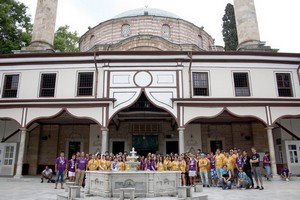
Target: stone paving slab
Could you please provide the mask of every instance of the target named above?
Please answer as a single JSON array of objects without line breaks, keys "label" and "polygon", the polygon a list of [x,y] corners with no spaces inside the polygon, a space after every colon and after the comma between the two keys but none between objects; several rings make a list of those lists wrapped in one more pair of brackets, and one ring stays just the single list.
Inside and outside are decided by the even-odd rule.
[{"label": "stone paving slab", "polygon": [[[272,200],[300,200],[300,178],[295,178],[288,182],[284,181],[278,181],[264,182],[264,187],[265,189],[261,191],[253,189],[245,190],[234,189],[230,190],[223,190],[220,188],[204,188],[204,194],[208,194],[208,200]],[[61,189],[54,189],[54,183],[46,183],[48,182],[40,183],[40,176],[26,176],[20,179],[16,179],[8,177],[0,177],[0,200],[54,200],[57,198],[57,194],[66,194],[65,190]],[[153,198],[136,198],[136,200],[173,200],[178,198],[170,197],[157,197]],[[91,197],[80,198],[82,199],[87,200],[116,200],[119,198],[106,198],[91,196]],[[83,197],[84,195],[83,190],[80,195]]]}]

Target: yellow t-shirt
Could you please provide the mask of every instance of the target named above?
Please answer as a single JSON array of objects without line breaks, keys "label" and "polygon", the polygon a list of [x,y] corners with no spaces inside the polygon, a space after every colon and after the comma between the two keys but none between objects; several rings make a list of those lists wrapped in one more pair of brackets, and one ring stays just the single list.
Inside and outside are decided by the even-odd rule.
[{"label": "yellow t-shirt", "polygon": [[185,173],[186,171],[186,163],[183,159],[180,163],[180,168],[182,173]]},{"label": "yellow t-shirt", "polygon": [[157,162],[157,166],[156,164],[157,168],[157,171],[164,171],[164,166],[162,162]]},{"label": "yellow t-shirt", "polygon": [[111,168],[111,161],[106,160],[105,165],[106,163],[106,170],[109,170],[110,172]]},{"label": "yellow t-shirt", "polygon": [[236,161],[237,155],[236,154],[232,154],[231,156],[233,165],[233,169],[236,168]]},{"label": "yellow t-shirt", "polygon": [[227,169],[229,170],[233,170],[234,168],[234,166],[233,157],[227,157],[229,158],[225,157],[223,161],[224,162],[222,163],[227,165]]},{"label": "yellow t-shirt", "polygon": [[171,170],[174,171],[179,171],[180,170],[179,165],[179,161],[172,161],[171,166]]},{"label": "yellow t-shirt", "polygon": [[171,161],[164,160],[163,167],[164,167],[164,171],[166,171],[170,169]]},{"label": "yellow t-shirt", "polygon": [[100,159],[99,162],[99,170],[106,170],[106,160]]},{"label": "yellow t-shirt", "polygon": [[215,166],[218,168],[222,168],[222,166],[224,162],[223,163],[224,155],[222,154],[218,154],[220,155],[215,155]]},{"label": "yellow t-shirt", "polygon": [[209,161],[205,158],[200,158],[198,162],[198,165],[200,169],[200,171],[207,171],[208,169],[208,165]]},{"label": "yellow t-shirt", "polygon": [[99,165],[99,164],[98,160],[94,159],[90,159],[92,160],[89,160],[88,165],[88,169],[91,170],[97,170],[97,169]]},{"label": "yellow t-shirt", "polygon": [[122,160],[120,163],[120,171],[125,171],[126,169],[126,165]]}]

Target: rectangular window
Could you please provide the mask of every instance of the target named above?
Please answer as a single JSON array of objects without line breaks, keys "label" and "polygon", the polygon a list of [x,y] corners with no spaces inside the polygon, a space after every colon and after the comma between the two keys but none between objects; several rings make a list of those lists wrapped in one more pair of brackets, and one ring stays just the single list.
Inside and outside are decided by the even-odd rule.
[{"label": "rectangular window", "polygon": [[4,154],[4,165],[12,165],[14,157],[14,146],[6,146]]},{"label": "rectangular window", "polygon": [[3,92],[2,97],[5,98],[12,98],[17,97],[18,88],[19,80],[19,75],[17,74],[13,74],[15,75],[5,75],[4,82]]},{"label": "rectangular window", "polygon": [[93,92],[93,79],[94,75],[93,72],[80,72],[82,73],[78,73],[78,81],[77,96],[92,96]]},{"label": "rectangular window", "polygon": [[250,91],[249,84],[248,73],[242,73],[238,72],[240,73],[233,73],[234,83],[235,91],[235,95],[238,96],[250,96]]},{"label": "rectangular window", "polygon": [[208,73],[206,72],[193,72],[193,91],[195,96],[209,96],[209,94]]},{"label": "rectangular window", "polygon": [[291,82],[291,78],[289,73],[276,73],[276,77],[278,90],[278,95],[281,97],[292,97],[293,95]]},{"label": "rectangular window", "polygon": [[56,74],[54,73],[51,73],[47,74],[42,74],[41,78],[40,89],[40,97],[54,97],[55,92],[56,78]]}]

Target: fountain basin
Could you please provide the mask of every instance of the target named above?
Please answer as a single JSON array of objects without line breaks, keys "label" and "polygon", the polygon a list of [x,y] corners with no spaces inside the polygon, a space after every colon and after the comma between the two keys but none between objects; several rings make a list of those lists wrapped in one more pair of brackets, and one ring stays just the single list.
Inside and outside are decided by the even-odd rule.
[{"label": "fountain basin", "polygon": [[120,171],[116,172],[108,171],[86,171],[86,181],[85,192],[88,194],[104,197],[119,197],[120,192],[120,188],[135,188],[135,197],[148,197],[171,196],[177,196],[177,187],[181,185],[181,171]]}]

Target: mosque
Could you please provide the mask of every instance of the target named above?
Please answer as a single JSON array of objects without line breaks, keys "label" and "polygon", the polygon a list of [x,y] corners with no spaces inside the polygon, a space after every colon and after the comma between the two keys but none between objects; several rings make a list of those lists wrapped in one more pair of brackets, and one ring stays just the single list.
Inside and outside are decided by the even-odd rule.
[{"label": "mosque", "polygon": [[53,165],[56,157],[62,149],[69,158],[74,152],[81,151],[92,153],[109,151],[114,153],[129,151],[133,146],[140,155],[149,152],[166,154],[172,152],[195,152],[199,149],[205,152],[213,152],[218,148],[227,150],[235,147],[249,151],[253,145],[259,153],[270,152],[273,173],[278,171],[286,163],[293,174],[300,174],[300,73],[300,54],[284,53],[275,52],[260,40],[255,9],[254,0],[234,0],[239,46],[236,52],[227,52],[220,46],[215,45],[213,37],[202,28],[174,14],[160,9],[145,8],[126,11],[88,30],[80,39],[80,53],[58,53],[53,48],[53,43],[57,5],[57,0],[38,0],[34,24],[31,44],[12,55],[0,55],[0,139],[0,175],[19,177],[25,174],[39,174],[45,165]]}]

